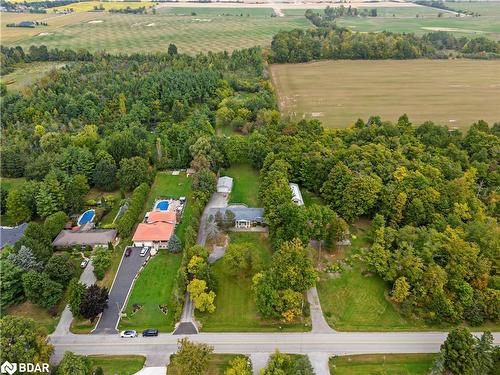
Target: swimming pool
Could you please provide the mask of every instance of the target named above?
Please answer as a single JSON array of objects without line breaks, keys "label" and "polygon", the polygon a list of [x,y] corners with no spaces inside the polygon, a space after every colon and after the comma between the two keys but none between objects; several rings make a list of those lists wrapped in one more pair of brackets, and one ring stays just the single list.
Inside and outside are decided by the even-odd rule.
[{"label": "swimming pool", "polygon": [[157,201],[155,206],[155,210],[164,211],[168,211],[169,206],[169,202],[166,200],[159,200],[161,201]]},{"label": "swimming pool", "polygon": [[94,219],[95,215],[95,210],[91,209],[86,211],[79,217],[77,224],[79,226],[80,226],[92,221]]}]

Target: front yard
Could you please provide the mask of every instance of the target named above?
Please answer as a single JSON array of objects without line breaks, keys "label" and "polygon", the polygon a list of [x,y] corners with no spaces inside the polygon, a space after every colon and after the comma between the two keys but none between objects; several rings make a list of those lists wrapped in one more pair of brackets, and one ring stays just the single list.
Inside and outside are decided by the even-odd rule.
[{"label": "front yard", "polygon": [[[309,322],[286,325],[278,321],[265,321],[258,314],[252,289],[252,275],[234,275],[226,268],[223,257],[213,265],[214,274],[217,281],[216,300],[216,310],[213,314],[196,312],[196,316],[202,325],[202,331],[221,332],[280,331],[307,331],[311,329],[305,324]],[[231,243],[248,243],[260,253],[264,268],[269,264],[271,257],[271,246],[265,234],[261,233],[254,233],[234,232],[230,234]]]},{"label": "front yard", "polygon": [[[208,369],[203,373],[206,375],[217,375],[224,374],[225,370],[229,367],[229,362],[234,358],[240,356],[235,354],[211,354],[209,357]],[[182,375],[178,369],[171,363],[170,363],[167,369],[167,375]]]},{"label": "front yard", "polygon": [[[169,304],[177,271],[181,263],[181,254],[170,254],[165,250],[161,250],[155,257],[151,259],[138,278],[130,295],[126,309],[127,317],[121,319],[119,329],[130,329],[143,330],[149,328],[154,328],[158,329],[162,332],[169,332],[173,330],[174,326],[173,316],[174,312],[171,308],[166,315],[160,310],[159,305]],[[139,311],[132,315],[132,311],[134,304],[142,305]]]},{"label": "front yard", "polygon": [[90,360],[93,371],[98,367],[100,367],[103,369],[104,375],[130,375],[134,374],[143,368],[145,361],[145,357],[137,355],[121,356],[112,356],[96,355],[87,356]]}]

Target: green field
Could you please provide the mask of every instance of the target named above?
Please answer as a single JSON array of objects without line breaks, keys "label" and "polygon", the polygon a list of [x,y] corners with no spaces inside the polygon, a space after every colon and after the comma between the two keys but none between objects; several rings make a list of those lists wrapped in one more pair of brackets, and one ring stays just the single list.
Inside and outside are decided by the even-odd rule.
[{"label": "green field", "polygon": [[225,17],[236,16],[240,16],[246,17],[251,16],[270,17],[274,13],[272,8],[244,8],[230,7],[226,8],[222,6],[220,7],[170,7],[166,6],[158,9],[158,12],[161,13],[179,15],[190,16],[194,13],[199,16],[200,15],[208,15]]},{"label": "green field", "polygon": [[7,190],[7,191],[12,189],[21,187],[27,179],[23,178],[8,178],[2,177],[0,181],[0,184],[3,189]]},{"label": "green field", "polygon": [[[215,14],[208,14],[193,16],[184,16],[160,12],[155,15],[112,14],[108,12],[79,12],[67,15],[2,13],[1,26],[2,44],[8,46],[20,45],[24,48],[34,45],[45,45],[50,48],[68,48],[75,49],[84,48],[92,51],[101,50],[117,53],[165,51],[170,43],[176,43],[180,52],[192,54],[200,52],[231,50],[258,46],[269,46],[272,38],[278,31],[309,27],[310,23],[302,16],[282,17],[271,17],[265,14],[240,17],[232,16],[219,16]],[[33,28],[6,28],[7,23],[17,22],[35,20],[47,22],[48,26]],[[197,8],[192,8],[196,12],[202,12]]]},{"label": "green field", "polygon": [[383,120],[396,121],[399,116],[406,113],[414,124],[419,124],[429,120],[441,125],[466,129],[475,121],[482,119],[492,124],[500,119],[500,107],[497,102],[500,92],[500,61],[464,60],[420,60],[402,61],[389,60],[383,61],[323,61],[305,64],[272,65],[271,69],[273,80],[277,89],[280,107],[283,113],[300,118],[304,116],[320,120],[326,127],[341,128],[350,126],[359,118],[366,120],[372,115],[380,115]]},{"label": "green field", "polygon": [[[262,320],[259,315],[255,304],[251,281],[252,275],[234,275],[229,272],[225,266],[223,260],[219,260],[212,266],[217,283],[216,298],[216,311],[212,314],[196,312],[197,319],[202,323],[202,331],[223,332],[278,331],[276,330],[291,331],[304,331],[310,329],[304,324],[299,324],[285,325],[280,322],[274,322]],[[238,232],[240,233],[230,233],[231,243],[249,243],[260,253],[264,266],[268,265],[271,257],[271,246],[267,239],[265,234],[259,233],[250,233]]]},{"label": "green field", "polygon": [[481,18],[495,16],[500,17],[500,1],[454,1],[452,2],[447,2],[444,4],[450,8],[465,11],[471,11],[480,14]]},{"label": "green field", "polygon": [[[203,373],[206,375],[220,375],[224,374],[224,372],[229,366],[229,362],[234,358],[240,356],[235,354],[211,354],[209,358],[209,362],[207,370]],[[169,366],[167,367],[167,371],[168,375],[182,375],[178,369],[170,362]],[[170,360],[172,361],[173,356]]]},{"label": "green field", "polygon": [[431,354],[378,354],[374,355],[357,355],[341,357],[334,357],[329,360],[331,375],[368,375],[372,374],[397,375],[421,375],[428,374],[433,365],[435,355]]},{"label": "green field", "polygon": [[259,173],[250,166],[248,165],[238,165],[223,171],[221,175],[226,175],[233,178],[233,188],[229,199],[229,203],[243,203],[250,207],[259,207],[258,193],[259,185]]},{"label": "green field", "polygon": [[[50,72],[65,65],[65,63],[57,62],[34,62],[30,63],[26,63],[18,64],[15,71],[6,75],[0,77],[0,81],[5,84],[9,91],[20,92],[26,87],[31,85]],[[4,181],[2,181],[3,186]]]},{"label": "green field", "polygon": [[145,361],[145,357],[140,356],[136,355],[124,356],[110,356],[96,355],[87,356],[90,360],[92,368],[95,372],[96,367],[100,367],[103,369],[104,375],[130,375],[134,374],[143,368]]},{"label": "green field", "polygon": [[97,7],[101,7],[106,10],[113,9],[123,9],[128,7],[133,9],[137,8],[144,7],[149,10],[159,3],[153,2],[127,1],[102,2],[98,1],[83,1],[81,2],[77,2],[70,4],[49,9],[48,13],[56,11],[63,11],[69,9],[75,12],[80,12],[93,11]]}]

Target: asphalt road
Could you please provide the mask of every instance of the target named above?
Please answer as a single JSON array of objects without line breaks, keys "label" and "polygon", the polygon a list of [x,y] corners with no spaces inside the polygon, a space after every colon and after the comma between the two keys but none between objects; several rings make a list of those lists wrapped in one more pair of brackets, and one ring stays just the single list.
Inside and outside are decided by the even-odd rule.
[{"label": "asphalt road", "polygon": [[139,270],[147,258],[139,255],[142,248],[134,247],[130,256],[128,257],[122,257],[121,263],[118,271],[116,275],[109,295],[108,308],[104,310],[93,334],[108,333],[108,334],[117,332],[116,328],[119,318],[119,314],[125,303],[128,294],[134,280]]},{"label": "asphalt road", "polygon": [[[395,332],[371,333],[339,332],[335,333],[202,333],[188,336],[191,341],[208,343],[213,346],[216,353],[234,353],[250,355],[257,353],[272,353],[277,349],[286,353],[308,354],[321,355],[319,354],[336,355],[382,353],[431,353],[438,352],[447,334],[446,332]],[[177,341],[180,337],[169,334],[161,334],[157,337],[123,339],[117,335],[70,335],[50,335],[50,341],[55,347],[53,361],[59,361],[66,350],[81,354],[125,355],[132,354],[166,358],[177,350]],[[500,333],[494,333],[495,344],[500,344]]]}]

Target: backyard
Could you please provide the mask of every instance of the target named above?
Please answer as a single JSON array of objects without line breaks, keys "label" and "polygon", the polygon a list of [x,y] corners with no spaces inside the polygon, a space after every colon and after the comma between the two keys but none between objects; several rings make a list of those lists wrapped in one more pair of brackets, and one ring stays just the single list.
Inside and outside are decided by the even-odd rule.
[{"label": "backyard", "polygon": [[[202,331],[238,332],[261,331],[308,331],[307,322],[287,325],[277,321],[265,321],[259,316],[252,291],[252,275],[235,275],[228,270],[222,258],[213,265],[213,271],[217,282],[216,299],[216,310],[212,314],[196,312],[196,316],[202,325]],[[237,244],[246,244],[259,253],[264,267],[269,264],[272,252],[266,233],[258,233],[232,232],[230,236],[230,243]]]},{"label": "backyard", "polygon": [[376,354],[372,355],[356,355],[340,357],[334,357],[330,359],[330,371],[332,375],[360,375],[373,374],[396,375],[421,375],[428,374],[433,365],[433,362],[435,358],[435,354]]},{"label": "backyard", "polygon": [[241,203],[245,204],[249,207],[259,207],[258,191],[259,189],[259,173],[249,165],[241,164],[227,169],[222,172],[221,175],[226,175],[233,178],[233,188],[229,199],[229,203]]}]

